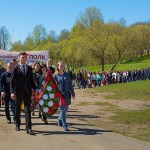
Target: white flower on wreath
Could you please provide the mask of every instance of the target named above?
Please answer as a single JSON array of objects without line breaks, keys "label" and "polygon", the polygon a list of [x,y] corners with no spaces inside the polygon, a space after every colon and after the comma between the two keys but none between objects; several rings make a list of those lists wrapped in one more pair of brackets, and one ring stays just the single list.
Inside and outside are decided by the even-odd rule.
[{"label": "white flower on wreath", "polygon": [[43,97],[44,100],[47,100],[48,99],[48,95],[46,94],[44,94]]},{"label": "white flower on wreath", "polygon": [[48,107],[45,107],[43,110],[43,112],[47,113],[48,111]]},{"label": "white flower on wreath", "polygon": [[40,93],[42,90],[43,89],[38,89],[38,93]]},{"label": "white flower on wreath", "polygon": [[51,92],[52,88],[51,86],[47,86],[46,88],[49,92],[50,90]]},{"label": "white flower on wreath", "polygon": [[45,103],[44,102],[42,98],[39,102],[39,103],[41,106]]},{"label": "white flower on wreath", "polygon": [[45,81],[42,81],[42,85],[46,84],[45,83]]},{"label": "white flower on wreath", "polygon": [[54,94],[52,93],[50,93],[49,96],[50,98],[54,98]]},{"label": "white flower on wreath", "polygon": [[52,107],[53,106],[53,102],[51,101],[49,101],[48,104],[49,107]]}]

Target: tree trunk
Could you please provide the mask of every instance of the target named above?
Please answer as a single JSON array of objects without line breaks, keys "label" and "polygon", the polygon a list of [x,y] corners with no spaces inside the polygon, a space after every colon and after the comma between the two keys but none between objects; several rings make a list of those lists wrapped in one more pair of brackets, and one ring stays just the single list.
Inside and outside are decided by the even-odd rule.
[{"label": "tree trunk", "polygon": [[121,54],[119,54],[119,58],[118,59],[111,69],[112,72],[120,60],[121,58]]},{"label": "tree trunk", "polygon": [[102,59],[101,60],[102,71],[104,71],[105,67],[104,69],[105,62],[104,64],[104,58]]},{"label": "tree trunk", "polygon": [[118,62],[116,62],[111,69],[112,72],[116,66]]}]

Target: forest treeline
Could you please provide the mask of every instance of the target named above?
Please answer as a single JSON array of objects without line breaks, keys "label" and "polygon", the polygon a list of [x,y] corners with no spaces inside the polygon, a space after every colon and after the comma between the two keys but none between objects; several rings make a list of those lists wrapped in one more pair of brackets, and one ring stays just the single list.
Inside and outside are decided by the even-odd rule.
[{"label": "forest treeline", "polygon": [[[125,19],[121,18],[120,20],[116,21],[112,20],[106,23],[104,21],[103,15],[99,9],[95,7],[89,7],[83,12],[81,12],[77,19],[76,18],[75,23],[70,31],[66,29],[61,30],[60,35],[56,35],[55,31],[52,30],[48,33],[46,29],[42,24],[34,26],[33,32],[29,34],[23,42],[19,41],[14,42],[10,42],[10,50],[21,51],[46,50],[49,50],[50,54],[50,59],[51,57],[54,63],[60,60],[64,60],[70,67],[78,68],[82,66],[101,65],[103,71],[105,64],[114,64],[111,70],[115,68],[116,64],[125,62],[135,60],[144,56],[150,56],[150,22],[141,22],[128,26],[127,27]],[[3,42],[3,37],[1,33],[2,29],[8,32],[4,26],[0,28],[0,49],[3,49],[7,47]]]}]

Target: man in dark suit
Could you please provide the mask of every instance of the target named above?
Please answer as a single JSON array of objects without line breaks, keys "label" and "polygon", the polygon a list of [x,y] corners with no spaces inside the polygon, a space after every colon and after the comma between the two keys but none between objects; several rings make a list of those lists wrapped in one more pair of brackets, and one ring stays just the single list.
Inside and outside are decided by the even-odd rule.
[{"label": "man in dark suit", "polygon": [[19,54],[19,58],[20,64],[14,68],[11,78],[10,86],[11,98],[16,101],[16,131],[20,131],[20,127],[21,121],[20,123],[21,106],[22,100],[24,100],[25,112],[26,130],[28,135],[29,134],[31,135],[36,134],[32,131],[31,126],[31,110],[30,112],[31,99],[32,89],[35,90],[36,90],[36,86],[34,81],[33,78],[33,74],[32,69],[30,66],[26,65],[27,58],[27,54],[24,52],[23,52]]}]

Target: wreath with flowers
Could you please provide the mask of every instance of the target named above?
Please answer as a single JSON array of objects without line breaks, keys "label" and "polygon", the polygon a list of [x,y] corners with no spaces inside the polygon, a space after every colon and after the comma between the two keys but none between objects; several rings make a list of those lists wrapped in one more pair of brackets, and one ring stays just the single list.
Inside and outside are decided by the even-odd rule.
[{"label": "wreath with flowers", "polygon": [[[56,83],[52,75],[50,69],[47,74],[47,76],[43,77],[42,81],[39,86],[38,91],[38,92],[33,91],[32,93],[31,100],[31,104],[30,109],[32,113],[36,107],[40,107],[40,108],[44,114],[48,116],[52,116],[56,112],[58,108],[60,103],[64,106],[66,105],[65,101],[61,93],[58,88]],[[24,101],[23,99],[21,106],[22,113],[23,112],[25,112],[24,107]]]},{"label": "wreath with flowers", "polygon": [[65,106],[66,104],[64,99],[52,75],[51,76],[51,72],[50,69],[45,77],[44,76],[39,86],[38,91],[34,92],[34,98],[39,105],[40,108],[44,114],[48,116],[52,116],[56,112],[58,108],[60,103],[61,103],[61,105]]}]

